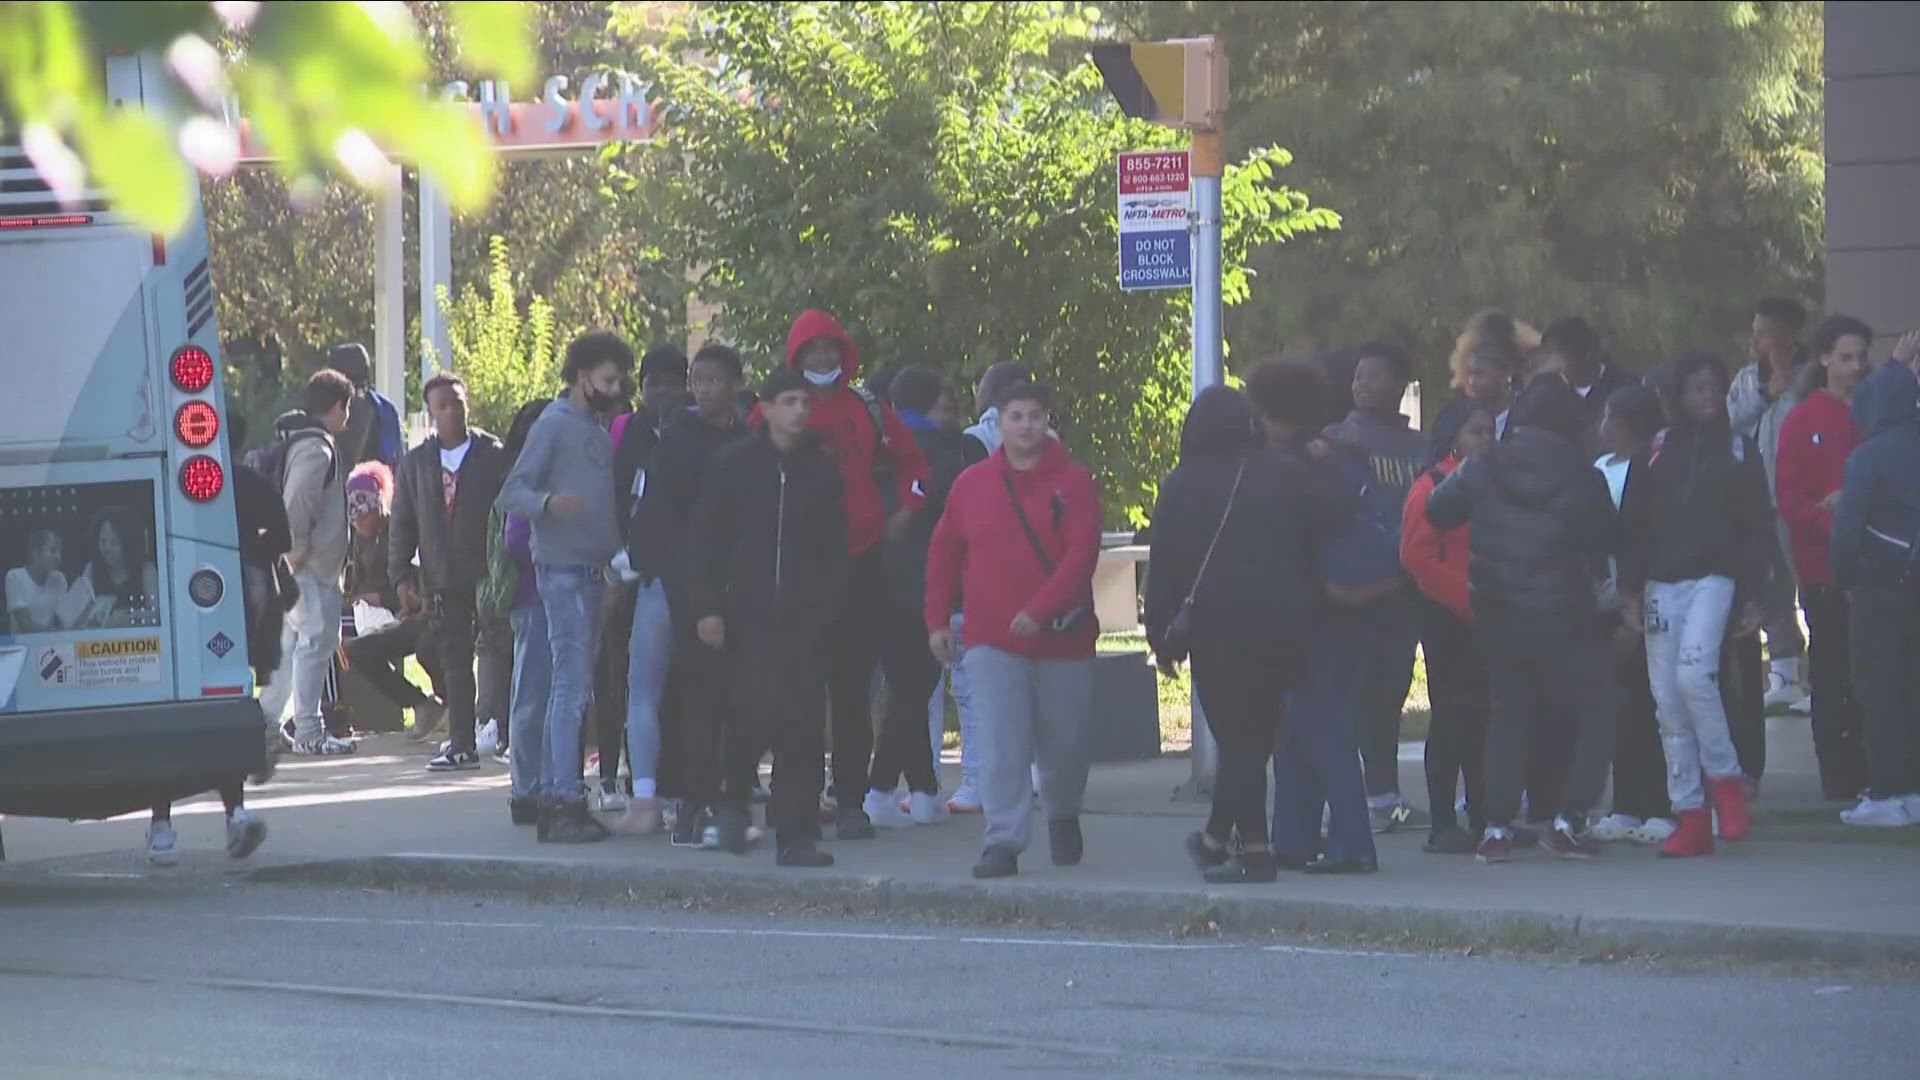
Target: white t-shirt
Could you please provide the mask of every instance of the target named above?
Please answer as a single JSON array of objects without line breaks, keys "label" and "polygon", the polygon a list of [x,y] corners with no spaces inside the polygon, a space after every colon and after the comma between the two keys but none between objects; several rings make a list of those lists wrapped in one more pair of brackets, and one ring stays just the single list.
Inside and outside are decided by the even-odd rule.
[{"label": "white t-shirt", "polygon": [[444,470],[455,473],[459,471],[472,444],[471,436],[456,447],[449,449],[442,446],[440,450],[440,460]]},{"label": "white t-shirt", "polygon": [[[35,582],[28,567],[18,567],[6,572],[4,589],[8,611],[25,609],[35,628],[52,628],[54,615],[60,601],[68,592],[68,584],[63,573],[57,570],[50,572],[44,585]],[[15,633],[21,632],[23,628],[13,627]]]},{"label": "white t-shirt", "polygon": [[1622,505],[1624,487],[1631,464],[1631,459],[1622,460],[1617,463],[1613,462],[1614,455],[1610,453],[1601,456],[1595,463],[1595,467],[1601,471],[1606,479],[1612,500],[1617,510]]}]

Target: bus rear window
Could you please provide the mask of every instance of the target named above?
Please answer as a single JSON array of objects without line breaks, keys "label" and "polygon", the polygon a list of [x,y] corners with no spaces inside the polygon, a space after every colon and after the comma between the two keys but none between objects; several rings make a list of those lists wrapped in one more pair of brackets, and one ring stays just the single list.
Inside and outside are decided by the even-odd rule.
[{"label": "bus rear window", "polygon": [[161,622],[156,547],[154,482],[147,480],[113,481],[0,489],[0,568],[4,568],[5,617],[0,632],[15,636],[82,629],[159,626]]}]

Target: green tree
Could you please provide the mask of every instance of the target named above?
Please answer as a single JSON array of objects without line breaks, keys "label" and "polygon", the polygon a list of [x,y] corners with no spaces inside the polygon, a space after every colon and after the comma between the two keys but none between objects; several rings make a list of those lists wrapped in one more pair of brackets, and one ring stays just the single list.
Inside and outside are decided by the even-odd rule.
[{"label": "green tree", "polygon": [[[1175,145],[1175,133],[1126,119],[1112,106],[1083,50],[1056,64],[1049,50],[1090,34],[1086,8],[1060,3],[714,3],[663,46],[644,50],[637,64],[673,105],[670,136],[648,150],[648,171],[624,176],[628,227],[659,241],[697,270],[699,294],[721,307],[720,329],[764,366],[782,358],[790,320],[806,307],[822,307],[841,316],[859,341],[866,364],[917,363],[968,377],[1005,355],[1026,359],[1062,390],[1064,437],[1100,478],[1112,523],[1140,522],[1177,451],[1177,426],[1190,392],[1189,300],[1184,291],[1124,295],[1117,286],[1116,153]],[[1285,150],[1249,149],[1226,178],[1228,299],[1246,296],[1245,258],[1252,247],[1335,225],[1338,219],[1275,181]]]},{"label": "green tree", "polygon": [[560,384],[561,348],[552,305],[540,295],[529,295],[523,308],[517,295],[507,241],[497,235],[491,240],[485,293],[469,284],[454,299],[444,294],[438,299],[447,316],[452,368],[468,382],[474,423],[503,436],[517,410],[531,399],[556,394]]},{"label": "green tree", "polygon": [[1498,304],[1538,323],[1564,313],[1584,312],[1606,332],[1619,359],[1641,368],[1689,346],[1731,348],[1755,297],[1772,293],[1819,296],[1823,238],[1822,17],[1819,3],[1611,2],[1404,3],[1342,2],[1114,3],[1105,9],[1118,35],[1143,39],[1217,33],[1231,52],[1233,95],[1230,146],[1282,141],[1302,156],[1292,182],[1346,212],[1341,231],[1254,253],[1255,301],[1229,317],[1230,338],[1239,346],[1324,345],[1387,335],[1416,347],[1430,376],[1440,376],[1455,333],[1475,309]]},{"label": "green tree", "polygon": [[[332,3],[213,4],[183,0],[150,0],[141,4],[48,1],[0,4],[0,114],[54,191],[75,198],[92,176],[126,214],[160,232],[171,232],[183,223],[191,202],[187,161],[216,176],[231,171],[240,148],[236,136],[216,117],[231,92],[245,102],[254,135],[276,155],[282,175],[310,187],[331,172],[370,186],[381,180],[389,153],[407,159],[438,178],[458,206],[477,207],[489,196],[495,170],[484,133],[463,108],[420,93],[429,67],[417,26],[403,5]],[[468,1],[446,4],[465,67],[524,79],[531,69],[524,4]],[[166,115],[108,102],[103,81],[106,54],[138,51],[162,54],[176,79],[180,110]]]}]

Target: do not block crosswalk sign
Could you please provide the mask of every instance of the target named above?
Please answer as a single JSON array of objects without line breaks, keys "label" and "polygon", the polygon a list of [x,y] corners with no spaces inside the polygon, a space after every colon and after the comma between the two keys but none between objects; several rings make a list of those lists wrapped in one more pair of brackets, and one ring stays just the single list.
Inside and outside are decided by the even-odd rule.
[{"label": "do not block crosswalk sign", "polygon": [[1191,287],[1193,283],[1192,248],[1188,225],[1191,202],[1189,152],[1182,151],[1121,152],[1118,167],[1120,285],[1126,291]]}]

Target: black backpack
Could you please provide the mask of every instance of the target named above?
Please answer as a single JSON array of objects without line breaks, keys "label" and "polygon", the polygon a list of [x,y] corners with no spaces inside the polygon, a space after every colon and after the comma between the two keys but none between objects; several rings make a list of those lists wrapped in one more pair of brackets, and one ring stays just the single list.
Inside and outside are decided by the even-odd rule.
[{"label": "black backpack", "polygon": [[[285,476],[292,445],[306,438],[324,438],[326,433],[320,428],[304,427],[279,431],[272,441],[247,453],[243,459],[245,464],[268,479],[275,491],[284,496]],[[330,441],[327,446],[329,459],[325,482],[330,484],[334,480],[337,463]]]}]

